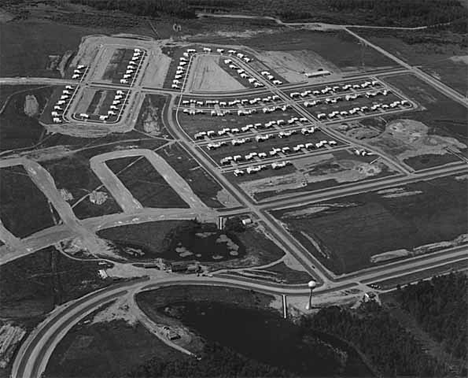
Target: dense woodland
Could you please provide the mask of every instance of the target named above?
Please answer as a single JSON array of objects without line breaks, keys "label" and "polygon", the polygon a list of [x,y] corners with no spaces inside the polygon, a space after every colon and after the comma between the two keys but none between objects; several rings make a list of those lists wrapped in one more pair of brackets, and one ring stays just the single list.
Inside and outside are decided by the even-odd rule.
[{"label": "dense woodland", "polygon": [[212,378],[219,377],[294,377],[295,375],[284,370],[254,360],[241,355],[229,348],[220,345],[216,343],[207,343],[200,360],[186,356],[176,360],[161,362],[158,360],[152,360],[142,366],[135,369],[128,373],[128,377],[136,378],[145,377],[163,378],[182,377],[208,377]]},{"label": "dense woodland", "polygon": [[253,14],[275,16],[287,21],[301,19],[336,23],[361,24],[384,26],[417,26],[445,24],[455,22],[460,28],[460,24],[466,25],[468,11],[459,0],[320,0],[260,0],[254,1],[236,0],[97,0],[71,0],[71,2],[91,6],[101,10],[119,10],[133,14],[154,17],[160,16],[164,14],[182,18],[194,18],[196,11],[205,11],[215,13],[233,12],[241,13],[247,11]]},{"label": "dense woodland", "polygon": [[442,343],[447,352],[459,358],[466,358],[467,354],[467,335],[468,303],[467,299],[468,287],[468,279],[466,275],[462,274],[451,274],[445,276],[435,277],[430,281],[424,281],[417,284],[409,285],[403,289],[399,288],[397,295],[402,307],[416,318],[421,327],[438,341]]},{"label": "dense woodland", "polygon": [[370,302],[360,307],[359,311],[352,311],[335,306],[322,309],[314,317],[302,319],[304,328],[316,329],[339,337],[348,341],[364,354],[376,369],[385,377],[408,376],[440,377],[448,375],[446,369],[424,353],[420,346],[412,336],[393,318],[375,302]]}]

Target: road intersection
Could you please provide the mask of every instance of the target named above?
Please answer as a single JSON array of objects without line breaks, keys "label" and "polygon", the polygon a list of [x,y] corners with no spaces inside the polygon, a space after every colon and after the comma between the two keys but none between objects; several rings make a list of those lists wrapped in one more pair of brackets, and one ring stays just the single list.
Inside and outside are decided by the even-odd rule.
[{"label": "road intersection", "polygon": [[[63,223],[20,240],[10,233],[0,223],[0,238],[9,245],[9,254],[4,246],[1,250],[0,265],[64,240],[80,237],[91,252],[97,256],[101,247],[95,234],[98,230],[127,224],[136,224],[156,220],[200,218],[214,222],[220,216],[249,213],[257,220],[285,251],[293,256],[319,284],[317,295],[325,295],[344,291],[362,284],[370,285],[383,279],[395,277],[467,259],[467,246],[461,246],[340,276],[334,274],[328,270],[267,212],[274,208],[324,201],[339,197],[455,174],[467,174],[468,168],[467,164],[448,165],[416,173],[386,156],[382,156],[400,171],[400,175],[280,198],[258,202],[254,201],[229,180],[196,145],[179,123],[178,112],[182,100],[181,91],[143,86],[139,79],[133,88],[134,94],[163,94],[169,97],[162,115],[165,125],[184,149],[238,201],[240,206],[235,209],[217,211],[207,208],[191,190],[183,179],[171,171],[171,167],[158,155],[148,150],[125,150],[97,156],[91,159],[91,168],[97,175],[122,207],[123,213],[82,220],[77,219],[68,203],[60,196],[49,173],[37,163],[27,158],[3,159],[0,166],[23,165],[36,185],[42,190],[59,214]],[[306,285],[283,285],[272,283],[264,283],[245,277],[236,277],[223,274],[212,277],[196,277],[188,275],[176,275],[164,278],[131,281],[109,287],[58,307],[29,336],[21,347],[13,366],[12,376],[16,378],[39,378],[45,370],[50,357],[58,343],[75,324],[101,306],[121,296],[172,285],[218,285],[260,291],[266,293],[293,296],[305,296],[310,292]],[[191,209],[148,209],[143,207],[104,164],[107,159],[129,156],[145,156],[155,168],[165,170],[167,174],[163,175],[178,191],[190,205]],[[312,124],[320,127],[338,140],[360,146],[355,140],[351,141],[320,122],[283,92],[287,89],[305,89],[305,84],[283,86],[280,90],[239,60],[238,64],[265,85],[265,89],[237,92],[235,96],[274,93]],[[408,65],[384,50],[363,40],[368,44],[397,62],[402,68],[393,72],[412,72],[454,100],[467,105],[465,98],[418,69]],[[67,79],[29,78],[0,78],[0,84],[40,84],[61,85],[77,83]],[[129,87],[116,84],[86,82],[82,85],[98,85],[105,88],[121,89]],[[135,121],[141,105],[142,99],[137,106],[130,107]],[[196,98],[212,98],[213,94],[190,93]],[[215,97],[232,97],[232,93],[219,94]],[[346,28],[350,34],[356,34]]]}]

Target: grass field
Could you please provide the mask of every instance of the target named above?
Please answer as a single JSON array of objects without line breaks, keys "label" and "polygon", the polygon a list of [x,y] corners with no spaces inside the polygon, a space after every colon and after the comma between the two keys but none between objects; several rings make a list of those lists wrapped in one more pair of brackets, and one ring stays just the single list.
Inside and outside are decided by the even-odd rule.
[{"label": "grass field", "polygon": [[406,164],[416,170],[420,170],[440,166],[445,164],[461,162],[461,160],[453,154],[449,153],[444,155],[434,155],[436,154],[421,155],[416,157],[412,157],[404,160],[405,164]]},{"label": "grass field", "polygon": [[165,147],[158,151],[161,156],[165,159],[188,184],[199,198],[208,206],[214,208],[220,208],[225,207],[217,198],[217,194],[223,189],[219,183],[202,167],[192,158],[188,154],[179,144],[173,144]]},{"label": "grass field", "polygon": [[[468,203],[467,192],[467,180],[445,177],[426,182],[424,181],[406,185],[402,191],[389,191],[373,192],[341,198],[330,203],[273,211],[272,214],[286,224],[293,235],[330,269],[338,274],[347,273],[371,266],[370,257],[380,253],[402,249],[411,250],[416,247],[432,243],[452,240],[467,231],[468,219],[465,209]],[[314,239],[313,244],[309,238]]]},{"label": "grass field", "polygon": [[165,179],[145,157],[127,157],[105,161],[109,167],[129,190],[136,199],[145,207],[162,208],[190,208]]},{"label": "grass field", "polygon": [[52,355],[45,372],[46,376],[51,378],[76,377],[101,378],[105,377],[126,376],[128,372],[151,359],[163,361],[180,358],[180,353],[169,347],[139,324],[133,326],[121,320],[115,320],[107,323],[80,324],[73,327],[59,344]]},{"label": "grass field", "polygon": [[[120,208],[115,200],[91,169],[87,158],[79,154],[74,154],[65,158],[54,160],[48,160],[41,163],[53,177],[58,190],[64,190],[71,196],[67,202],[72,206],[76,216],[80,219],[84,219],[90,217],[94,217],[121,212]],[[104,203],[100,204],[94,203],[90,201],[90,194],[95,191],[100,193],[107,198]]]},{"label": "grass field", "polygon": [[362,36],[412,65],[421,66],[422,69],[456,90],[466,96],[468,89],[468,81],[465,79],[468,73],[468,66],[463,58],[466,54],[466,44],[464,34],[456,34],[449,31],[438,30],[432,31],[408,31],[356,29],[355,31]]},{"label": "grass field", "polygon": [[289,284],[297,284],[306,283],[310,281],[313,277],[308,274],[307,272],[295,270],[290,268],[283,262],[279,262],[279,263],[272,266],[263,270],[263,271],[276,273],[276,277],[278,277],[285,282]]},{"label": "grass field", "polygon": [[64,303],[110,284],[113,280],[102,280],[98,274],[99,267],[97,262],[82,262],[70,259],[61,254],[54,247],[50,247],[0,266],[0,281],[2,289],[0,293],[0,313],[2,318],[12,318],[18,320],[41,316],[49,312],[57,305]]},{"label": "grass field", "polygon": [[46,88],[49,86],[33,85],[0,85],[0,109],[2,109],[5,104],[10,97],[16,94],[26,93],[30,93],[38,89]]},{"label": "grass field", "polygon": [[[455,137],[461,142],[468,144],[468,130],[466,127],[466,122],[468,118],[468,109],[462,105],[450,99],[412,74],[404,74],[406,75],[391,76],[385,77],[383,80],[396,87],[427,109],[405,114],[405,118],[417,120],[422,122],[430,128],[430,134],[435,134],[445,136]],[[389,119],[393,119],[397,116],[390,116]]]},{"label": "grass field", "polygon": [[58,71],[51,71],[46,69],[48,65],[49,55],[61,55],[68,50],[76,50],[83,36],[94,33],[97,29],[79,27],[63,24],[54,23],[49,21],[29,21],[28,20],[3,23],[0,24],[0,32],[2,44],[2,58],[0,64],[0,70],[3,76],[39,76],[48,77],[52,76],[59,77]]},{"label": "grass field", "polygon": [[[43,87],[38,89],[36,88],[20,92],[11,96],[3,112],[0,116],[0,150],[3,151],[26,148],[32,147],[44,137],[45,131],[43,127],[38,122],[37,118],[44,107],[50,96],[53,91],[53,87]],[[38,104],[36,116],[31,117],[27,116],[24,111],[25,97],[32,94],[36,99]]]},{"label": "grass field", "polygon": [[[355,38],[344,31],[333,31],[325,32],[306,30],[289,30],[281,29],[270,33],[257,33],[252,36],[236,38],[236,43],[256,49],[271,51],[295,51],[306,50],[314,52],[344,72],[360,70],[371,71],[381,67],[390,67],[396,65],[393,61],[372,49],[368,48],[361,52],[361,46]],[[209,42],[220,44],[232,44],[232,39],[225,37],[209,36]],[[199,41],[206,40],[206,37],[193,37],[192,40]]]},{"label": "grass field", "polygon": [[16,236],[21,238],[32,234],[38,231],[45,229],[54,225],[51,207],[46,197],[32,181],[25,169],[21,166],[13,166],[0,169],[0,217],[5,227]]},{"label": "grass field", "polygon": [[[170,261],[192,261],[209,262],[242,258],[245,254],[245,247],[239,243],[238,236],[234,233],[217,230],[215,224],[202,224],[192,221],[162,221],[160,222],[151,222],[135,225],[121,226],[99,231],[99,236],[112,241],[119,247],[120,254],[126,257],[141,261],[150,261],[160,257]],[[231,249],[227,243],[218,241],[219,237],[227,238],[238,246],[235,253],[231,253]],[[138,256],[125,255],[128,247],[141,250],[142,254]]]},{"label": "grass field", "polygon": [[[127,258],[139,261],[150,261],[160,257],[170,261],[198,261],[208,266],[211,271],[227,266],[232,267],[244,267],[267,264],[279,259],[284,255],[283,251],[260,231],[255,228],[249,228],[243,232],[237,232],[218,230],[215,224],[202,224],[192,221],[163,221],[159,222],[149,222],[135,225],[121,226],[98,231],[98,236],[113,241],[118,247],[118,252]],[[135,255],[131,249],[137,249],[142,252],[140,256]]]}]

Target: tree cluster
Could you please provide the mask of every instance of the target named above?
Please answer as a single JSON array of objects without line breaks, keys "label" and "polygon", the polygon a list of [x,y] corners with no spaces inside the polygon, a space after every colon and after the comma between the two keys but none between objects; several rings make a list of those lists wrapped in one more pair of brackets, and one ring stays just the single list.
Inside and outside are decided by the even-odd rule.
[{"label": "tree cluster", "polygon": [[375,302],[370,302],[363,305],[357,312],[335,306],[322,309],[313,318],[304,318],[302,321],[305,328],[317,329],[348,341],[364,354],[370,361],[374,367],[387,377],[406,376],[440,377],[446,375],[445,367],[439,364],[423,352],[420,346],[412,336],[394,319]]},{"label": "tree cluster", "polygon": [[329,0],[329,6],[331,10],[338,12],[353,12],[360,11],[369,13],[376,25],[389,26],[416,26],[431,25],[450,22],[460,19],[466,13],[466,9],[462,6],[460,1],[456,0],[413,0],[409,1],[405,0]]},{"label": "tree cluster", "polygon": [[194,10],[190,8],[184,0],[69,0],[73,3],[90,6],[100,10],[116,10],[140,16],[159,17],[162,15],[167,15],[180,18],[193,18],[196,16]]},{"label": "tree cluster", "polygon": [[127,374],[128,377],[135,378],[139,378],[143,377],[147,378],[198,377],[210,377],[210,378],[223,377],[295,377],[292,373],[276,367],[251,359],[239,354],[233,350],[216,343],[207,343],[200,360],[191,357],[185,356],[175,360],[161,362],[160,360],[151,360],[142,366],[136,368]]},{"label": "tree cluster", "polygon": [[404,289],[398,288],[398,298],[403,308],[414,316],[420,324],[423,329],[437,340],[443,344],[445,350],[456,357],[461,358],[466,358],[467,354],[467,335],[468,303],[467,299],[468,279],[466,275],[453,273],[448,275],[438,277],[434,277],[431,281],[422,281],[413,285],[409,284]]}]

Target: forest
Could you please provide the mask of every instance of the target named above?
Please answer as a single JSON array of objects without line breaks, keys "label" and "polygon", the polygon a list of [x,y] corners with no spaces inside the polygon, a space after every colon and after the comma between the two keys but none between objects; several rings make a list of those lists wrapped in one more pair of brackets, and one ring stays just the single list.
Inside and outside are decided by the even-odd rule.
[{"label": "forest", "polygon": [[199,377],[208,377],[212,378],[223,377],[285,377],[292,378],[296,375],[282,369],[262,363],[239,354],[233,350],[216,343],[210,342],[205,345],[203,354],[199,360],[186,356],[176,360],[161,362],[157,360],[151,360],[142,366],[135,368],[127,374],[127,377],[134,378],[146,378]]},{"label": "forest", "polygon": [[315,316],[302,318],[302,324],[305,329],[318,330],[340,337],[353,345],[365,355],[380,374],[386,377],[409,376],[442,377],[448,374],[447,368],[439,364],[425,353],[413,337],[393,318],[375,302],[368,302],[355,311],[334,306],[321,309]]},{"label": "forest", "polygon": [[186,1],[180,0],[70,0],[71,3],[85,5],[93,7],[99,10],[116,10],[140,16],[145,16],[155,18],[163,15],[167,15],[184,19],[196,18],[195,11],[189,7]]},{"label": "forest", "polygon": [[[453,24],[457,30],[466,30],[468,15],[468,9],[458,0],[312,0],[258,0],[254,1],[240,0],[68,0],[73,3],[90,6],[100,10],[118,10],[136,15],[152,17],[159,17],[166,15],[183,19],[194,18],[197,11],[202,11],[214,13],[245,13],[278,17],[284,21],[301,20],[307,20],[315,22],[321,22],[383,26],[413,27],[417,26]],[[7,0],[14,3],[28,0]]]},{"label": "forest", "polygon": [[410,284],[403,288],[398,287],[397,294],[397,298],[403,308],[416,318],[421,327],[438,341],[442,343],[446,351],[458,358],[466,358],[467,354],[467,335],[468,303],[467,299],[468,281],[468,277],[464,274],[452,274],[432,278],[430,281],[423,281],[416,284]]}]

